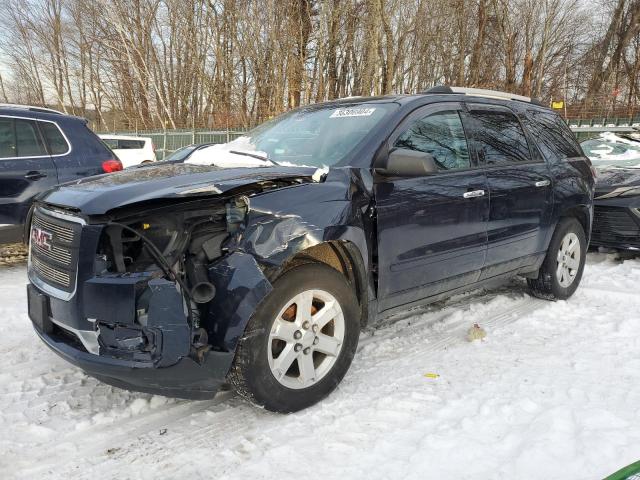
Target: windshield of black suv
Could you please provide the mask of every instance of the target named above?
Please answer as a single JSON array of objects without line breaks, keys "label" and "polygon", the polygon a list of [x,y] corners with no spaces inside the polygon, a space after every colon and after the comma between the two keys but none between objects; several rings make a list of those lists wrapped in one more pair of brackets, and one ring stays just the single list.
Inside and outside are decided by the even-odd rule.
[{"label": "windshield of black suv", "polygon": [[606,134],[601,137],[581,142],[581,146],[584,152],[590,159],[596,168],[640,168],[640,141],[612,134]]},{"label": "windshield of black suv", "polygon": [[201,149],[193,153],[186,163],[226,166],[261,166],[272,165],[325,167],[334,165],[340,162],[359,145],[366,135],[384,119],[389,113],[397,108],[396,103],[361,103],[352,105],[338,104],[306,107],[289,112],[265,123],[244,135],[230,142]]}]

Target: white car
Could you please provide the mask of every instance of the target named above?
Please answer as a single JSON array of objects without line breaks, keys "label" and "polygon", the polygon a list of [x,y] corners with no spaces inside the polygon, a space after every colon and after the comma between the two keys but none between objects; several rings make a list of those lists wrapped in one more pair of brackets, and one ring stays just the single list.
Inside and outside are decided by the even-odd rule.
[{"label": "white car", "polygon": [[151,138],[147,137],[143,137],[101,134],[99,136],[108,147],[115,153],[122,163],[124,168],[132,166],[156,161],[155,148]]}]

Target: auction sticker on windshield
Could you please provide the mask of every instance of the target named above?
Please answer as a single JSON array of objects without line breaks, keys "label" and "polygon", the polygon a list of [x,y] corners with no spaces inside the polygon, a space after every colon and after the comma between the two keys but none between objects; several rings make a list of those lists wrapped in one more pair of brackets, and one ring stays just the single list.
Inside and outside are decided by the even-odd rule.
[{"label": "auction sticker on windshield", "polygon": [[373,114],[376,109],[374,108],[341,108],[336,110],[331,114],[330,118],[358,117],[361,116],[369,116]]}]

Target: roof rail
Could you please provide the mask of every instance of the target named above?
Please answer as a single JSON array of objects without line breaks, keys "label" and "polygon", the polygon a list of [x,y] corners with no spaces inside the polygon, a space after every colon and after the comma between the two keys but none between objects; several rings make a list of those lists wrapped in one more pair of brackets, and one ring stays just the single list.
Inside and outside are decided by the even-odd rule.
[{"label": "roof rail", "polygon": [[57,114],[64,115],[64,113],[57,110],[44,107],[33,106],[27,105],[14,104],[4,103],[0,103],[0,108],[10,108],[26,110],[37,112],[48,113],[52,113]]},{"label": "roof rail", "polygon": [[500,99],[515,100],[529,103],[533,103],[537,105],[546,106],[537,100],[528,97],[505,92],[484,89],[461,87],[439,86],[435,86],[421,93],[430,94],[462,94],[472,96]]}]

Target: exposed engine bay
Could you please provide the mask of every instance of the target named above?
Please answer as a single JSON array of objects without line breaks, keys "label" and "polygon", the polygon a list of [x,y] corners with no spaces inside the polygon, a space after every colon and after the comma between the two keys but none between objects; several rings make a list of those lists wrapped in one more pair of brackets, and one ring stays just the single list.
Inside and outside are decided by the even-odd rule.
[{"label": "exposed engine bay", "polygon": [[[105,307],[93,312],[98,320],[99,338],[102,352],[120,358],[153,360],[158,343],[153,327],[168,327],[164,322],[173,318],[172,331],[182,331],[182,336],[190,334],[191,352],[174,352],[181,355],[189,353],[192,358],[201,361],[204,353],[211,347],[208,342],[209,332],[215,327],[207,324],[208,304],[216,297],[216,288],[209,278],[209,265],[225,253],[224,243],[244,219],[248,205],[248,198],[241,196],[219,204],[190,202],[184,204],[158,208],[144,213],[116,217],[108,222],[103,229],[98,245],[94,269],[97,276],[86,284],[85,291],[89,296],[84,304]],[[118,299],[128,298],[134,301],[134,322],[128,325],[120,315],[105,322],[105,309],[114,307],[99,301],[99,296],[105,298],[105,287],[122,289],[123,282],[132,285],[128,295],[118,295]],[[170,361],[171,356],[165,350],[162,354],[163,361]],[[171,297],[181,296],[181,301],[167,302]],[[187,319],[188,324],[179,321],[180,317]],[[182,311],[175,306],[182,305]]]}]

